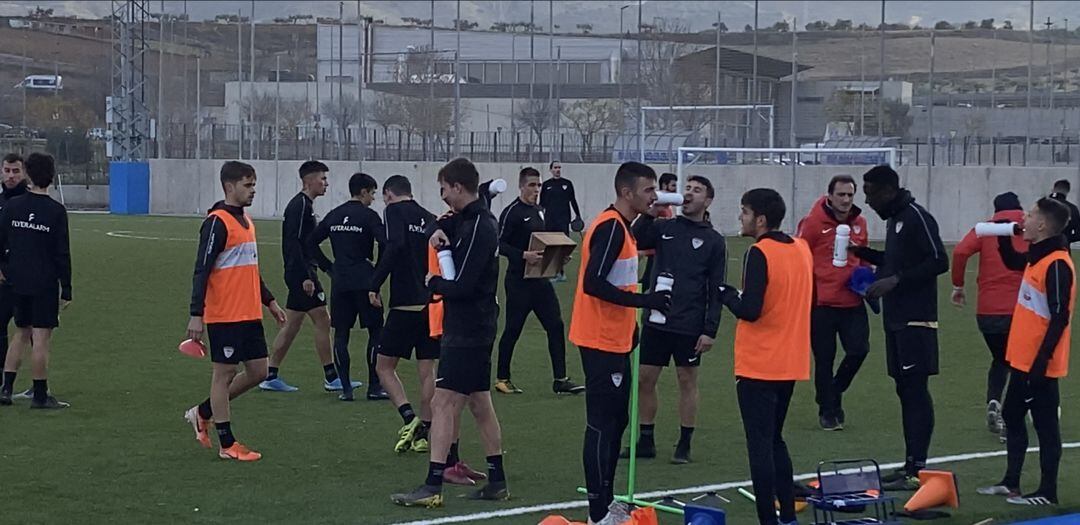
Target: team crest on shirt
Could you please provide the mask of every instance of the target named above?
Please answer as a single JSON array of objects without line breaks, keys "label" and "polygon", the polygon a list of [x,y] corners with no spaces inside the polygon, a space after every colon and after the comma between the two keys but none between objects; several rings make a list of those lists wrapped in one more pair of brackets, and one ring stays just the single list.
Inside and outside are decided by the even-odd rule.
[{"label": "team crest on shirt", "polygon": [[861,226],[855,225],[852,229],[855,234],[860,234],[862,229]]},{"label": "team crest on shirt", "polygon": [[897,221],[895,227],[895,231],[897,234],[900,233],[903,228],[904,224],[903,221]]},{"label": "team crest on shirt", "polygon": [[227,346],[223,347],[223,352],[226,358],[231,358],[234,354],[234,347],[230,346]]},{"label": "team crest on shirt", "polygon": [[568,189],[568,186],[565,184],[564,184],[561,186],[564,191]]},{"label": "team crest on shirt", "polygon": [[623,380],[623,374],[621,373],[612,373],[611,376],[612,381],[616,388],[620,387]]},{"label": "team crest on shirt", "polygon": [[539,217],[542,221],[546,220],[545,217],[544,212],[543,210],[539,210],[538,213]]},{"label": "team crest on shirt", "polygon": [[325,293],[323,292],[319,292],[317,296],[320,301],[325,301]]},{"label": "team crest on shirt", "polygon": [[692,239],[692,245],[693,249],[697,250],[698,249],[704,244],[704,240],[696,237]]}]

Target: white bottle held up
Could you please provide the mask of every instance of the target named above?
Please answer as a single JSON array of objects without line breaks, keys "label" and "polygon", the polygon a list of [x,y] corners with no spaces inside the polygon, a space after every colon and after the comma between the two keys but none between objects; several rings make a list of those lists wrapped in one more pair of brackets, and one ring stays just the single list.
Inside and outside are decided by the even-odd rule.
[{"label": "white bottle held up", "polygon": [[[671,292],[673,287],[674,281],[673,276],[667,273],[662,273],[658,275],[654,289],[657,292]],[[660,311],[652,310],[649,317],[649,321],[655,324],[666,325],[666,315]]]},{"label": "white bottle held up", "polygon": [[456,270],[452,256],[452,251],[448,249],[441,249],[437,254],[441,273],[443,278],[447,280],[456,280]]},{"label": "white bottle held up", "polygon": [[850,243],[850,226],[846,225],[837,226],[834,240],[833,265],[835,267],[841,268],[847,265],[848,259],[848,247]]},{"label": "white bottle held up", "polygon": [[660,206],[667,205],[682,206],[684,201],[684,197],[682,193],[668,192],[657,192],[657,196],[656,205]]},{"label": "white bottle held up", "polygon": [[977,237],[992,237],[1011,236],[1021,234],[1022,230],[1016,222],[1001,223],[985,222],[981,222],[976,224],[974,229]]}]

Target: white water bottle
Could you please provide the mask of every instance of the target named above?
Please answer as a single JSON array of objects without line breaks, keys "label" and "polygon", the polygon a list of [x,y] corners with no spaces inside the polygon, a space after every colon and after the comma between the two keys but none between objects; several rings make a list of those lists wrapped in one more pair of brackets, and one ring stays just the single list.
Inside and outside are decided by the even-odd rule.
[{"label": "white water bottle", "polygon": [[848,248],[850,241],[850,227],[846,224],[837,226],[834,240],[833,265],[835,267],[841,268],[846,266],[848,261]]},{"label": "white water bottle", "polygon": [[684,199],[683,195],[679,193],[667,192],[657,192],[657,198],[656,205],[661,206],[670,205],[679,206],[683,205]]},{"label": "white water bottle", "polygon": [[494,197],[506,191],[507,187],[507,183],[504,179],[498,178],[491,181],[488,188],[489,196]]},{"label": "white water bottle", "polygon": [[[671,292],[672,290],[674,281],[673,276],[667,273],[662,273],[658,275],[654,289],[655,292]],[[661,325],[666,324],[666,315],[658,310],[652,310],[649,317],[650,322]]]},{"label": "white water bottle", "polygon": [[976,224],[974,229],[977,237],[989,237],[993,236],[997,237],[1012,236],[1019,233],[1020,229],[1017,223],[1013,222],[1005,223],[981,222]]},{"label": "white water bottle", "polygon": [[437,252],[440,269],[443,278],[447,280],[456,280],[456,270],[452,256],[452,251],[448,249],[444,249]]}]

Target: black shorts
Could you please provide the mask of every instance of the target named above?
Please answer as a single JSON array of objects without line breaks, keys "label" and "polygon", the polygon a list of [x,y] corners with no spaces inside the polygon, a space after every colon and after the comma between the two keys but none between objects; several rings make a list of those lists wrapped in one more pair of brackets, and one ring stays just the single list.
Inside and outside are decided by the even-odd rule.
[{"label": "black shorts", "polygon": [[888,376],[894,377],[923,375],[924,376],[936,375],[939,371],[938,345],[937,330],[932,328],[924,327],[908,327],[895,331],[885,330],[885,339]]},{"label": "black shorts", "polygon": [[318,279],[314,279],[315,288],[314,293],[309,296],[304,290],[302,285],[303,281],[295,282],[287,282],[288,292],[285,309],[301,312],[306,312],[327,305],[324,291]]},{"label": "black shorts", "polygon": [[268,352],[263,327],[261,321],[245,321],[232,323],[214,323],[206,325],[206,331],[210,345],[211,361],[215,363],[234,364],[268,357]]},{"label": "black shorts", "polygon": [[436,379],[436,387],[453,391],[465,395],[489,391],[491,378],[491,357],[493,344],[478,346],[456,347],[442,346]]},{"label": "black shorts", "polygon": [[641,331],[640,356],[640,364],[661,367],[666,367],[673,358],[676,367],[696,367],[700,365],[700,355],[694,351],[700,335],[690,335],[664,331],[649,325],[645,324]]},{"label": "black shorts", "polygon": [[51,329],[59,326],[59,293],[49,293],[37,295],[27,295],[15,293],[11,293],[10,298],[15,324],[17,328],[42,328]]},{"label": "black shorts", "polygon": [[372,306],[366,290],[350,290],[346,291],[333,291],[331,295],[330,308],[331,324],[334,329],[343,330],[352,329],[358,319],[361,328],[376,328],[382,326],[382,309]]},{"label": "black shorts", "polygon": [[385,325],[380,337],[377,353],[389,357],[410,359],[415,349],[416,360],[432,360],[440,358],[440,345],[438,340],[430,337],[428,312],[426,308],[420,311],[410,311],[391,309],[387,316]]}]

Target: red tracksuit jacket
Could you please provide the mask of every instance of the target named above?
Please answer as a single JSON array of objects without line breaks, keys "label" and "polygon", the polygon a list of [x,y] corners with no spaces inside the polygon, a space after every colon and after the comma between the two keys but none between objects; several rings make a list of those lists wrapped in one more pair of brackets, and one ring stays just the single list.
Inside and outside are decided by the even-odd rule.
[{"label": "red tracksuit jacket", "polygon": [[857,257],[849,256],[847,266],[839,268],[832,264],[835,233],[835,228],[841,224],[847,224],[851,229],[851,243],[866,247],[868,240],[867,224],[858,206],[853,206],[846,221],[842,223],[837,220],[831,208],[828,204],[827,197],[822,197],[813,206],[808,214],[799,223],[796,235],[808,242],[813,256],[817,306],[848,308],[860,306],[863,299],[848,288],[847,283],[855,269],[863,263]]},{"label": "red tracksuit jacket", "polygon": [[[953,251],[952,278],[953,286],[964,287],[966,266],[968,259],[975,254],[979,255],[977,283],[978,288],[977,315],[994,315],[1011,316],[1015,307],[1023,274],[1023,271],[1012,271],[1006,268],[1001,258],[996,237],[978,238],[972,228]],[[1022,223],[1024,214],[1023,210],[1006,210],[994,214],[991,221],[1008,221]],[[1019,236],[1013,236],[1014,249],[1022,253],[1027,251],[1027,243]]]}]

